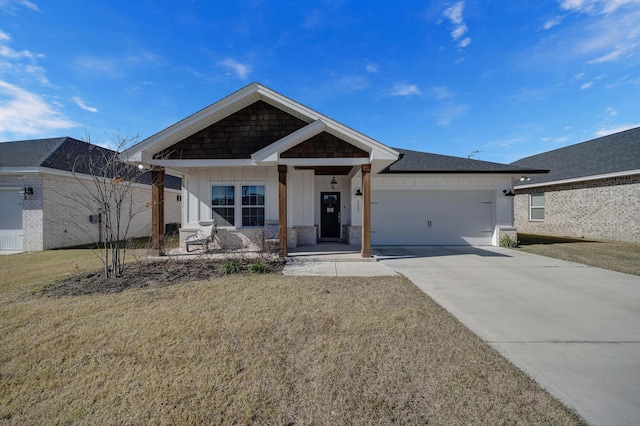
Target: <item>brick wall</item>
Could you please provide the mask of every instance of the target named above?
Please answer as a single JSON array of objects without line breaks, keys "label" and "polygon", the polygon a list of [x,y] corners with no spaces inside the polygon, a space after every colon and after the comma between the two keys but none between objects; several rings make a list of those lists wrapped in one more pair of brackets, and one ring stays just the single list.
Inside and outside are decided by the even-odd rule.
[{"label": "brick wall", "polygon": [[[516,196],[514,201],[515,225],[519,233],[526,233],[590,239],[599,239],[640,243],[640,175],[628,176],[516,190]],[[545,221],[529,221],[529,194],[541,192],[545,193]]]},{"label": "brick wall", "polygon": [[[43,248],[47,249],[99,242],[99,225],[90,222],[89,215],[98,215],[98,208],[92,196],[87,193],[94,183],[90,180],[83,180],[87,187],[73,177],[46,175],[44,179],[43,192],[44,197],[43,242]],[[132,219],[126,234],[127,238],[148,237],[151,233],[151,191],[149,187],[143,187],[137,186],[133,191]],[[177,199],[175,191],[165,191],[165,223],[180,222],[180,203]],[[128,203],[124,204],[126,212],[122,218],[129,216]],[[124,237],[124,230],[120,233]],[[126,219],[120,223],[125,224]]]},{"label": "brick wall", "polygon": [[22,201],[23,250],[28,251],[38,251],[43,249],[43,184],[42,177],[38,174],[26,174],[24,175],[4,175],[0,176],[0,187],[14,187],[21,188],[27,186],[31,186],[35,193],[27,199]]}]

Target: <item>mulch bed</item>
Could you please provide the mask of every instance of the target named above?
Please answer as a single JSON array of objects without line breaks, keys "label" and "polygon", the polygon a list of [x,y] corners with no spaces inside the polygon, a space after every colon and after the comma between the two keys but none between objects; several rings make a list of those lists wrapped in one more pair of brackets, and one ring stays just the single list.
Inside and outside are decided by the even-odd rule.
[{"label": "mulch bed", "polygon": [[[164,287],[190,281],[200,281],[227,275],[220,269],[226,260],[200,260],[196,261],[174,261],[140,262],[125,265],[122,277],[106,278],[103,270],[79,275],[45,286],[41,291],[42,295],[55,297],[118,293],[128,289],[155,288]],[[265,262],[268,273],[281,273],[284,267],[284,262],[280,261]],[[254,259],[241,259],[237,261],[242,265],[241,274],[249,274],[249,266],[257,261]]]}]

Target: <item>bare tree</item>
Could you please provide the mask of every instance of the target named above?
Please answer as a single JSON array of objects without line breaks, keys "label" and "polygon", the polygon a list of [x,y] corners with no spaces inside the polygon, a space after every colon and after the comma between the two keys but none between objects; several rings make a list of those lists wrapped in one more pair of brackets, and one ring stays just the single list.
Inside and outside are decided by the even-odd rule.
[{"label": "bare tree", "polygon": [[105,276],[109,278],[121,276],[123,271],[130,228],[134,217],[149,207],[133,199],[140,184],[150,184],[149,173],[122,161],[119,155],[123,150],[137,141],[137,136],[132,138],[118,135],[112,139],[113,150],[91,144],[90,138],[87,134],[85,153],[75,156],[73,167],[73,173],[77,181],[83,189],[82,194],[72,194],[73,201],[87,210],[96,212],[95,218],[99,229],[98,238],[93,237],[96,250],[103,263]]}]

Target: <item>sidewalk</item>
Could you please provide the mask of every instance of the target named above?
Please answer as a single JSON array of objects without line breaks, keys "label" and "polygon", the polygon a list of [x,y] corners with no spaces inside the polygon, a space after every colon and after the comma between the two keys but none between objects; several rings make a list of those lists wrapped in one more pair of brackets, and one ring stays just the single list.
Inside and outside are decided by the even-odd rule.
[{"label": "sidewalk", "polygon": [[333,276],[337,277],[356,276],[366,277],[381,276],[392,276],[397,274],[385,266],[377,262],[377,258],[362,258],[359,246],[352,246],[342,243],[328,243],[324,242],[313,246],[300,247],[291,250],[287,259],[287,263],[283,271],[283,275]]}]

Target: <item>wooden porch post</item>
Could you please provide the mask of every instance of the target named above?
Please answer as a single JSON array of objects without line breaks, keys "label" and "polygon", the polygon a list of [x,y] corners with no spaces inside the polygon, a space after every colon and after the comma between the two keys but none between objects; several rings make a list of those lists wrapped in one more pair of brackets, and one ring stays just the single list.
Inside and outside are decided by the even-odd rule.
[{"label": "wooden porch post", "polygon": [[152,250],[157,253],[158,256],[165,256],[164,229],[164,190],[165,170],[161,167],[154,167],[151,172],[152,176],[151,188],[152,196]]},{"label": "wooden porch post", "polygon": [[363,194],[362,199],[362,223],[361,238],[362,236],[361,251],[362,257],[371,257],[371,216],[370,211],[371,201],[370,197],[371,187],[371,179],[370,175],[371,169],[371,164],[363,164],[361,168],[362,174],[362,190]]},{"label": "wooden porch post", "polygon": [[287,243],[287,165],[278,165],[279,179],[279,242],[280,256],[285,258],[288,254]]}]

